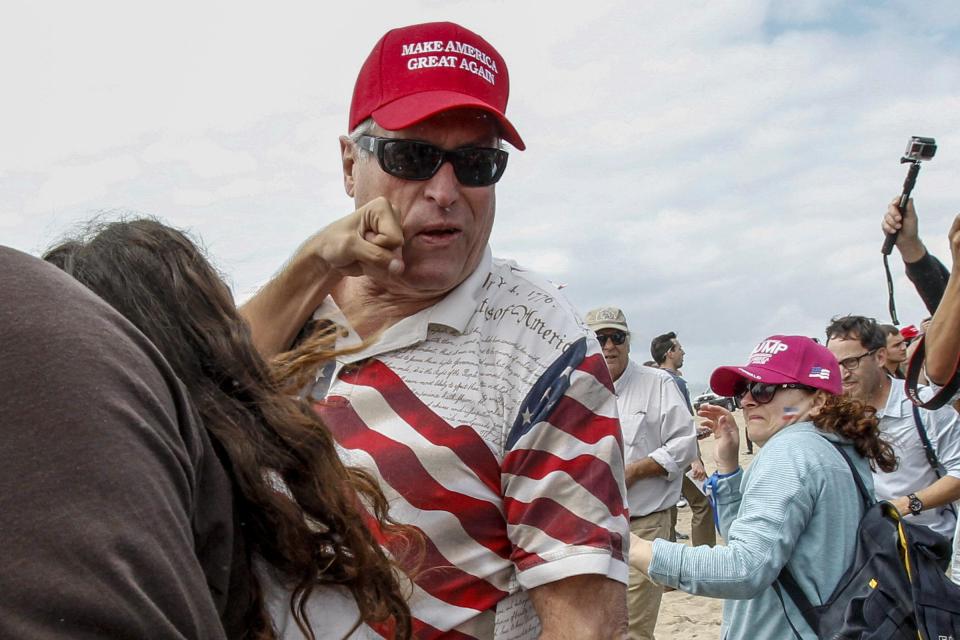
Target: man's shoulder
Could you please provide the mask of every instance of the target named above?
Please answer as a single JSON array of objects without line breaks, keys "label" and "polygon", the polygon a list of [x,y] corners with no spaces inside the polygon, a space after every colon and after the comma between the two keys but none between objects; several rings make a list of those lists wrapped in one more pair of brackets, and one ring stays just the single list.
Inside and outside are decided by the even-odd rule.
[{"label": "man's shoulder", "polygon": [[495,297],[505,299],[520,298],[522,293],[527,295],[526,301],[535,304],[552,307],[556,306],[560,313],[568,313],[573,315],[581,325],[586,326],[561,290],[564,285],[552,281],[541,274],[518,264],[515,260],[493,257],[489,275],[482,287],[484,291]]},{"label": "man's shoulder", "polygon": [[686,380],[678,373],[669,369],[661,369],[670,375],[677,384],[682,386],[686,386],[687,384]]},{"label": "man's shoulder", "polygon": [[[952,403],[948,403],[943,406],[936,409],[921,409],[920,411],[924,425],[928,431],[932,431],[955,440],[960,440],[960,429],[956,428],[955,424],[958,420],[958,414]],[[921,398],[925,401],[930,399],[934,394],[934,390],[930,388],[925,388],[927,393],[921,394]]]},{"label": "man's shoulder", "polygon": [[631,361],[637,374],[642,378],[649,380],[654,380],[660,382],[673,382],[674,378],[669,372],[662,369],[640,364],[637,364]]},{"label": "man's shoulder", "polygon": [[656,394],[662,389],[665,384],[674,384],[671,376],[663,370],[639,364],[630,359],[624,372],[617,384],[618,393],[623,394],[627,393]]},{"label": "man's shoulder", "polygon": [[[880,427],[881,431],[890,426],[892,420],[896,420],[908,426],[915,431],[915,417],[914,406],[911,400],[904,391],[901,384],[894,380],[891,389],[891,397],[887,407],[891,402],[900,406],[900,415],[896,416],[885,414],[880,419]],[[936,428],[938,425],[947,423],[951,424],[957,420],[958,415],[952,404],[948,404],[936,409],[929,409],[917,407],[922,423],[926,429]],[[920,398],[925,401],[929,400],[935,393],[936,389],[923,385],[917,385],[917,392]],[[960,438],[960,433],[956,434]]]},{"label": "man's shoulder", "polygon": [[[63,308],[61,300],[63,296],[78,296],[98,299],[85,288],[60,270],[40,259],[12,248],[0,245],[0,286],[11,300],[28,296],[32,302],[35,298],[37,303],[45,303],[53,307]],[[49,291],[56,291],[58,295],[48,295]]]}]

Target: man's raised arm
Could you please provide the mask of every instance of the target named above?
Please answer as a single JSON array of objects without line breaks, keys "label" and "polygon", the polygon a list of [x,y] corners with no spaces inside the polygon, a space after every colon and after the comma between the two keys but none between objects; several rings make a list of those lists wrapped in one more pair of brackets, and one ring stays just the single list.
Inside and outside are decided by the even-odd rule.
[{"label": "man's raised arm", "polygon": [[960,354],[960,216],[956,217],[949,233],[949,237],[953,263],[946,289],[926,334],[925,354],[926,358],[925,367],[928,378],[936,384],[945,385],[956,370]]}]

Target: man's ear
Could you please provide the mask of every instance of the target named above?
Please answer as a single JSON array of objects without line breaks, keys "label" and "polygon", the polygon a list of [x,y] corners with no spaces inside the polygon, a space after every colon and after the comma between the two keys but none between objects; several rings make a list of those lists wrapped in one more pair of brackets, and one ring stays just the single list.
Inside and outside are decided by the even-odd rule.
[{"label": "man's ear", "polygon": [[339,140],[345,193],[352,198],[354,197],[355,185],[354,172],[357,161],[355,144],[346,136],[340,136]]},{"label": "man's ear", "polygon": [[876,353],[875,356],[880,367],[884,369],[887,359],[887,351],[886,347],[880,347]]}]

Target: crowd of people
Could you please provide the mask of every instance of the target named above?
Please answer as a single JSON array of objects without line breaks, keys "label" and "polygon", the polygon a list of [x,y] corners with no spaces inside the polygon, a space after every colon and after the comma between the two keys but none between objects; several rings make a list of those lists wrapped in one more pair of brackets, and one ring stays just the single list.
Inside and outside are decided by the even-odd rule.
[{"label": "crowd of people", "polygon": [[[795,604],[775,587],[787,570],[812,603],[823,602],[851,561],[862,502],[850,474],[911,521],[955,539],[960,491],[960,428],[954,406],[918,409],[902,389],[908,342],[899,330],[853,314],[829,320],[824,345],[806,336],[773,335],[761,342],[742,366],[719,366],[709,381],[714,392],[738,400],[746,433],[729,410],[709,403],[694,412],[682,372],[685,352],[674,331],[651,339],[649,366],[631,360],[632,333],[622,309],[606,305],[581,316],[547,280],[491,253],[488,243],[496,211],[495,187],[508,163],[504,142],[521,151],[525,143],[507,116],[508,66],[494,47],[476,33],[450,22],[396,28],[380,38],[360,69],[340,146],[345,190],[356,209],[308,238],[267,285],[239,309],[225,284],[190,237],[151,218],[97,224],[36,258],[0,246],[0,312],[3,445],[0,449],[5,571],[0,572],[0,636],[30,638],[438,638],[495,640],[653,638],[663,592],[673,589],[725,599],[722,638],[816,638]],[[960,357],[960,216],[951,231],[952,272],[924,250],[911,202],[903,213],[892,204],[884,219],[932,316],[925,334],[925,373],[935,390],[951,381]],[[693,512],[689,545],[677,529],[678,503]],[[743,435],[760,448],[747,470],[739,464]],[[697,441],[714,437],[714,459],[705,463]]]}]

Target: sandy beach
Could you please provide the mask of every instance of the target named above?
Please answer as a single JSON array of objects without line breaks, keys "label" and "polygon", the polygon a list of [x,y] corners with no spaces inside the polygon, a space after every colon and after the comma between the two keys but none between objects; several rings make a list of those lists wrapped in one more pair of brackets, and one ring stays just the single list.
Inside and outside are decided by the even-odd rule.
[{"label": "sandy beach", "polygon": [[[719,639],[723,600],[691,595],[678,591],[664,593],[655,634],[657,640],[689,639],[694,640]],[[707,473],[711,474],[715,469],[713,458],[713,436],[700,441],[701,450]],[[689,508],[681,508],[678,513],[677,530],[689,534],[690,530],[691,512]],[[743,434],[742,416],[739,411],[735,414],[741,429],[741,439],[740,462],[742,467],[747,467],[754,456],[747,454]],[[718,535],[718,544],[723,543]]]}]

